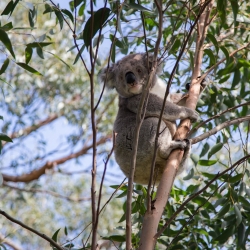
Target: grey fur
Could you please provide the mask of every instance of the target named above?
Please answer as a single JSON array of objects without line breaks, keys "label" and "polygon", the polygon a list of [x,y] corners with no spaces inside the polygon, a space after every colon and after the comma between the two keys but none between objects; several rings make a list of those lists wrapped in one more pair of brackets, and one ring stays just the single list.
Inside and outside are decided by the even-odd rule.
[{"label": "grey fur", "polygon": [[[106,81],[108,88],[115,88],[119,95],[119,110],[114,125],[114,130],[117,134],[114,151],[115,151],[115,159],[126,176],[129,175],[131,156],[133,150],[132,145],[133,136],[135,129],[136,117],[143,87],[146,84],[153,58],[149,57],[149,68],[147,67],[148,63],[146,54],[130,54],[108,68],[104,69],[101,73],[101,80]],[[148,184],[153,156],[156,132],[160,114],[162,108],[163,102],[162,98],[165,93],[164,85],[157,75],[155,75],[150,90],[147,108],[145,118],[142,124],[139,136],[134,182],[142,184]],[[187,140],[181,141],[174,141],[173,136],[176,131],[176,120],[181,119],[190,118],[194,123],[199,117],[197,112],[188,108],[176,105],[183,95],[172,95],[166,103],[163,114],[163,118],[160,125],[160,133],[159,137],[155,168],[155,181],[157,184],[160,180],[165,167],[167,158],[172,150],[177,148],[186,149],[184,154],[179,173],[183,168],[188,157],[190,149],[190,144]],[[135,81],[131,83],[132,78],[135,77]],[[127,76],[128,71],[131,75]]]}]

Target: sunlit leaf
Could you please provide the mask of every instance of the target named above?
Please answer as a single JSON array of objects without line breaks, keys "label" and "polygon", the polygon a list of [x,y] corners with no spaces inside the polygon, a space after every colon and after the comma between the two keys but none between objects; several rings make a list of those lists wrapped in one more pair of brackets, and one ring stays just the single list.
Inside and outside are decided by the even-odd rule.
[{"label": "sunlit leaf", "polygon": [[223,143],[219,143],[215,145],[210,149],[210,151],[208,153],[208,159],[216,153],[223,147]]},{"label": "sunlit leaf", "polygon": [[25,50],[25,61],[27,65],[30,61],[32,57],[33,51],[32,47],[28,46],[27,46]]},{"label": "sunlit leaf", "polygon": [[217,163],[217,160],[199,160],[198,164],[202,166],[209,166],[213,165]]}]

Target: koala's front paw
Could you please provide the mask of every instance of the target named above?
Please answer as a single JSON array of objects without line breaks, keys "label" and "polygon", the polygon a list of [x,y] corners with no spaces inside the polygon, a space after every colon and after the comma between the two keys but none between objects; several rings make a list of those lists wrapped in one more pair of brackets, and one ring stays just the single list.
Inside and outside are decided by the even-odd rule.
[{"label": "koala's front paw", "polygon": [[199,119],[199,113],[197,111],[187,108],[186,109],[188,116],[186,117],[190,119],[192,123],[198,121]]}]

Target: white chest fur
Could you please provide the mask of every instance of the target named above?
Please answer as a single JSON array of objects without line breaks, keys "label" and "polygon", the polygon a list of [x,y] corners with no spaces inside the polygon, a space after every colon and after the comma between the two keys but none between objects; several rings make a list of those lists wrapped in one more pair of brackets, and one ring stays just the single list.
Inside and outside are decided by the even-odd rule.
[{"label": "white chest fur", "polygon": [[[164,99],[165,94],[167,85],[166,86],[165,82],[158,77],[157,76],[156,82],[154,86],[150,91],[152,93],[156,95],[162,99]],[[169,94],[167,100],[170,101],[170,99]]]}]

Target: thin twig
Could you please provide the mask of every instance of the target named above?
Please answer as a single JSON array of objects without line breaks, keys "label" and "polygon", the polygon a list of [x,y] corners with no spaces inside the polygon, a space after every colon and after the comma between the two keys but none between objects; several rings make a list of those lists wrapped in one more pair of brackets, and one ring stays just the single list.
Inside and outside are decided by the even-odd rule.
[{"label": "thin twig", "polygon": [[250,101],[245,103],[244,103],[233,107],[226,110],[220,113],[215,115],[204,121],[200,123],[195,127],[190,130],[189,135],[193,134],[194,133],[201,127],[205,124],[212,120],[216,118],[218,118],[225,113],[229,112],[233,110],[243,106],[250,105]]},{"label": "thin twig", "polygon": [[0,214],[1,214],[9,220],[13,222],[30,231],[39,236],[47,241],[53,246],[57,248],[59,250],[63,250],[63,248],[59,245],[52,239],[46,235],[42,233],[41,233],[34,229],[28,226],[12,217],[2,210],[0,210]]},{"label": "thin twig", "polygon": [[3,186],[5,186],[12,189],[19,191],[33,193],[41,193],[48,194],[55,197],[64,199],[73,202],[71,201],[76,202],[88,201],[91,199],[89,198],[84,197],[80,198],[74,198],[69,196],[65,196],[49,190],[44,190],[31,188],[31,189],[20,188],[9,184],[5,182],[3,182]]}]

